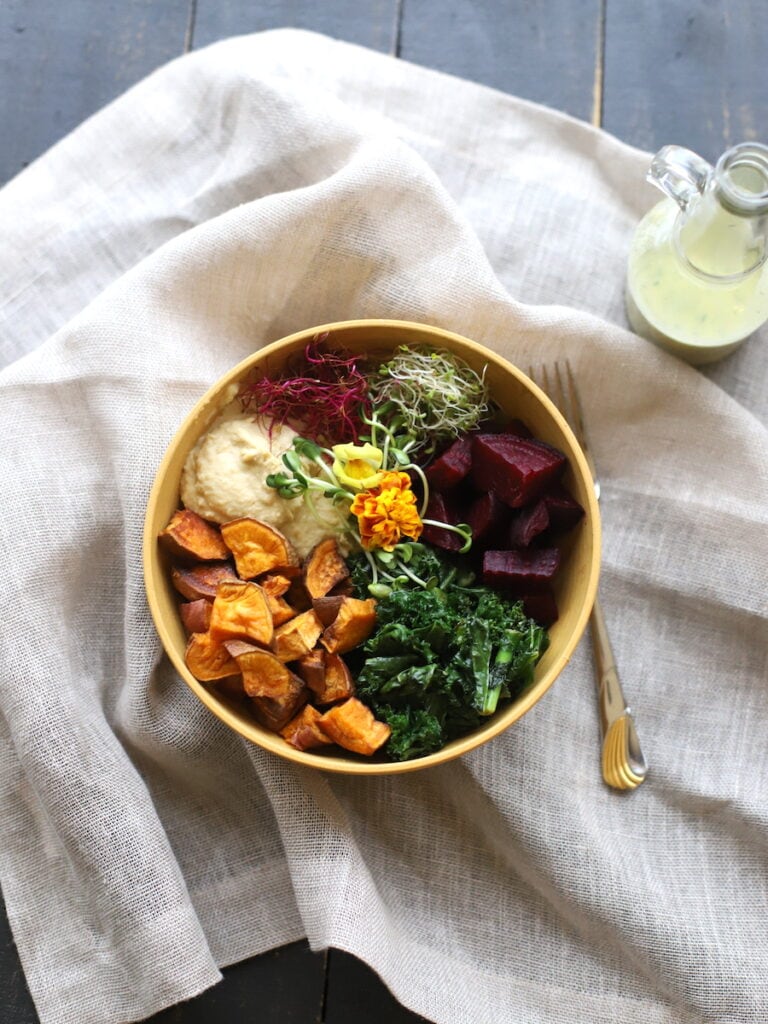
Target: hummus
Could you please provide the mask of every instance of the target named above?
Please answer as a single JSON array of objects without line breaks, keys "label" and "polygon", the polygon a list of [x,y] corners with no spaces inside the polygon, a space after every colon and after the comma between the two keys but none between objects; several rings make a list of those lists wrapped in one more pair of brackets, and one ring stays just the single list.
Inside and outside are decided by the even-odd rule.
[{"label": "hummus", "polygon": [[[280,456],[290,448],[295,432],[287,427],[274,426],[270,432],[249,413],[243,414],[238,407],[226,410],[199,439],[187,458],[182,472],[180,492],[183,504],[203,518],[220,524],[242,517],[249,517],[263,521],[283,533],[295,548],[299,557],[304,558],[319,541],[331,535],[338,535],[345,525],[348,511],[333,504],[315,491],[312,495],[314,513],[302,496],[286,500],[266,484],[268,474],[285,471]],[[342,537],[338,537],[340,547],[345,554],[349,549]],[[314,469],[307,463],[307,474]]]}]

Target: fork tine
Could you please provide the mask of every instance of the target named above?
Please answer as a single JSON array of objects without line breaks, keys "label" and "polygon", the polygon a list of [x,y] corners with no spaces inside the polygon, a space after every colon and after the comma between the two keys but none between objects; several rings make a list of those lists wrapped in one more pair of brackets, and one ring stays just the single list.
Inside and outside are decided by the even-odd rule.
[{"label": "fork tine", "polygon": [[[571,421],[574,432],[582,445],[582,447],[586,447],[586,434],[581,403],[575,380],[569,360],[565,359],[565,374],[567,378],[567,383],[569,400],[572,411],[571,417]],[[559,372],[559,364],[556,364]]]},{"label": "fork tine", "polygon": [[599,500],[600,494],[600,484],[595,464],[588,441],[583,414],[583,409],[570,361],[566,358],[562,364],[558,361],[554,363],[555,373],[558,383],[558,399],[553,399],[571,428],[585,456],[593,481],[595,493]]}]

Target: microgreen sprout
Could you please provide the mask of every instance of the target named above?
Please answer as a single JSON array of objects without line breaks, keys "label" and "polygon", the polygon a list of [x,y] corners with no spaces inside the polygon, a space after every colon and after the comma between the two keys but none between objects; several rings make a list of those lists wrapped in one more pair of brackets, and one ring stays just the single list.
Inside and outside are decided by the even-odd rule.
[{"label": "microgreen sprout", "polygon": [[273,377],[265,376],[244,385],[238,396],[245,410],[253,409],[269,423],[296,427],[304,436],[320,442],[356,440],[361,426],[360,417],[369,407],[367,379],[360,368],[361,357],[342,355],[324,348],[327,334],[315,337],[300,356],[281,374]]},{"label": "microgreen sprout", "polygon": [[379,409],[379,417],[391,425],[394,432],[404,431],[414,440],[414,449],[431,452],[440,441],[455,437],[476,427],[489,411],[489,395],[484,373],[479,375],[466,363],[449,352],[420,347],[410,348],[402,346],[396,350],[392,359],[378,367],[369,380],[369,393],[372,406]]}]

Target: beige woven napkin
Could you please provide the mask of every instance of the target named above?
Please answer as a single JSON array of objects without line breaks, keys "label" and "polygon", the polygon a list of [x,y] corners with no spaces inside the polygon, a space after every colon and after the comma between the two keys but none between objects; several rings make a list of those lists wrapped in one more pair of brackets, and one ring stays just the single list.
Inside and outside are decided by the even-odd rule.
[{"label": "beige woven napkin", "polygon": [[[3,481],[0,660],[2,888],[24,969],[43,1024],[111,1024],[136,1020],[217,982],[220,967],[299,937],[352,951],[374,967],[402,1002],[440,1024],[751,1023],[768,1019],[767,828],[768,348],[763,334],[705,376],[621,329],[623,266],[631,228],[654,197],[642,183],[647,157],[576,121],[497,93],[311,34],[288,30],[225,41],[159,71],[76,131],[0,192],[0,299],[4,369],[0,379],[0,477]],[[652,768],[646,785],[627,797],[607,790],[600,780],[590,650],[586,641],[547,698],[503,737],[445,768],[389,779],[347,779],[303,771],[239,742],[197,703],[163,657],[145,603],[139,551],[145,500],[163,450],[188,409],[218,376],[253,350],[297,328],[362,316],[416,319],[460,331],[522,363],[568,354],[582,386],[604,489],[604,599],[616,652]]]}]

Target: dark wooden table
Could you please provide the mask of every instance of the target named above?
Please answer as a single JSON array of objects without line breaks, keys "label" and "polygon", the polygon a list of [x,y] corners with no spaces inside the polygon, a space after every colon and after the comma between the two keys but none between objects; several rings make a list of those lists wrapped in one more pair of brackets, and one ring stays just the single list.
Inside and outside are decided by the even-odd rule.
[{"label": "dark wooden table", "polygon": [[[763,119],[768,101],[765,55],[768,50],[768,4],[763,0],[672,0],[631,3],[618,0],[311,0],[5,0],[0,5],[0,184],[4,183],[87,117],[158,66],[184,52],[229,36],[283,26],[312,29],[537,101],[603,127],[626,142],[652,151],[669,142],[688,146],[712,162],[728,146],[744,140],[768,141]],[[422,1020],[399,1006],[373,973],[355,958],[335,950],[313,954],[304,943],[296,943],[225,970],[225,981],[192,1001],[154,1016],[155,1024],[202,1024],[216,1018],[234,1024],[258,1019],[283,1024],[395,1024]],[[36,1024],[37,1020],[4,914],[0,918],[0,1016],[4,1024]]]}]

